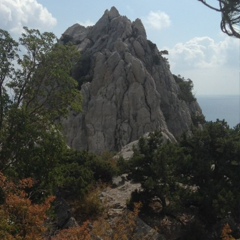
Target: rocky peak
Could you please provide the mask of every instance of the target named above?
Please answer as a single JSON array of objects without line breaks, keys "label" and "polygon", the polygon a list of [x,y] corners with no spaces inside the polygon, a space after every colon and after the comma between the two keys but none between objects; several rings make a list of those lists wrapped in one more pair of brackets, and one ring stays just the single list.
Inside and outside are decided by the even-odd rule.
[{"label": "rocky peak", "polygon": [[171,139],[175,139],[184,132],[189,132],[193,124],[197,124],[196,120],[198,116],[202,116],[201,110],[196,101],[187,101],[181,98],[181,89],[170,71],[168,62],[159,51],[156,45],[147,39],[146,32],[140,18],[132,22],[126,17],[121,16],[115,7],[112,7],[110,11],[106,10],[104,14],[94,26],[88,28],[78,25],[74,25],[68,29],[63,35],[61,41],[65,43],[69,40],[77,45],[82,54],[82,61],[73,76],[78,80],[84,100],[83,105],[83,112],[77,115],[74,113],[67,119],[63,120],[65,127],[64,127],[69,146],[79,150],[83,149],[95,152],[113,151],[117,151],[127,144],[136,140],[147,133],[156,130],[160,130]]},{"label": "rocky peak", "polygon": [[103,16],[103,17],[107,15],[110,20],[114,19],[112,18],[120,17],[120,15],[117,9],[113,6],[110,10],[111,11],[107,10],[106,10]]},{"label": "rocky peak", "polygon": [[143,36],[141,37],[145,38],[147,37],[146,32],[141,20],[137,18],[132,24],[133,31],[135,36]]}]

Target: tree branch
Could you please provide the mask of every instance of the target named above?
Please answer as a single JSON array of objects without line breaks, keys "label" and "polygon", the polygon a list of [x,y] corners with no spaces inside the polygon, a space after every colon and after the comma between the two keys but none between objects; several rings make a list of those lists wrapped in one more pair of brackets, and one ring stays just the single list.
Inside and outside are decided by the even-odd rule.
[{"label": "tree branch", "polygon": [[216,8],[212,6],[205,2],[205,0],[197,0],[199,1],[206,6],[213,10],[218,11],[216,12],[221,12],[221,9]]}]

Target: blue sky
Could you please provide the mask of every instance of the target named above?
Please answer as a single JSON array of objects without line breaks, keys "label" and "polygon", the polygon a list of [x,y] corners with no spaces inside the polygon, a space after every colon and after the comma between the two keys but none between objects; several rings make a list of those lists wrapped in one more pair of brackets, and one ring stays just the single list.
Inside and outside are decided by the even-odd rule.
[{"label": "blue sky", "polygon": [[[14,36],[19,35],[23,26],[27,26],[31,28],[37,28],[43,31],[52,31],[59,37],[67,28],[76,23],[84,25],[93,25],[102,16],[105,10],[115,6],[121,15],[127,16],[130,20],[141,19],[145,27],[147,33],[148,39],[157,44],[159,50],[168,49],[169,53],[169,60],[172,72],[193,80],[194,86],[194,93],[197,95],[229,94],[236,95],[240,95],[240,40],[228,37],[221,32],[220,27],[220,14],[209,9],[196,0],[130,0],[125,2],[118,0],[53,0],[0,0],[0,28],[7,30]],[[208,3],[214,3],[218,1],[215,0],[209,0]]]}]

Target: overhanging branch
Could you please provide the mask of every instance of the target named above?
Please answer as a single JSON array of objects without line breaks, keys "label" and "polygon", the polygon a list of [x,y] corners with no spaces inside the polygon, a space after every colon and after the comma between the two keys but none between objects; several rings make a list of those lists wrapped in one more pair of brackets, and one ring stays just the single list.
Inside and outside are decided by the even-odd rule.
[{"label": "overhanging branch", "polygon": [[205,2],[205,0],[197,0],[199,1],[205,5],[206,6],[213,10],[220,12],[221,12],[221,10],[212,6]]},{"label": "overhanging branch", "polygon": [[203,4],[209,8],[222,14],[222,18],[220,26],[222,31],[227,34],[227,35],[232,36],[239,38],[240,38],[240,27],[239,29],[240,23],[240,5],[239,0],[217,0],[219,4],[219,8],[213,6],[207,3],[206,0],[197,0],[199,1]]}]

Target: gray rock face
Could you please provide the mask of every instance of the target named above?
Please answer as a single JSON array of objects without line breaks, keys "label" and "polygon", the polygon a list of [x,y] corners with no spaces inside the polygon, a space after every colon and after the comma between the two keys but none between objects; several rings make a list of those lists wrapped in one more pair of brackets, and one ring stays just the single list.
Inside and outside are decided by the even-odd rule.
[{"label": "gray rock face", "polygon": [[131,22],[127,17],[120,15],[116,8],[112,7],[110,11],[106,10],[104,14],[94,26],[86,28],[77,24],[66,30],[61,40],[63,43],[70,42],[75,43],[82,54],[84,68],[80,67],[76,75],[81,85],[81,90],[83,97],[83,112],[79,114],[72,113],[67,119],[63,120],[64,130],[69,146],[78,150],[88,150],[97,153],[108,151],[118,151],[125,145],[138,139],[146,133],[157,130],[161,130],[172,139],[176,138],[184,132],[190,131],[190,128],[193,123],[192,119],[198,115],[202,115],[200,107],[196,101],[190,103],[179,99],[180,88],[174,79],[170,71],[167,61],[162,56],[155,44],[148,40],[146,34],[144,27],[140,19]]}]

